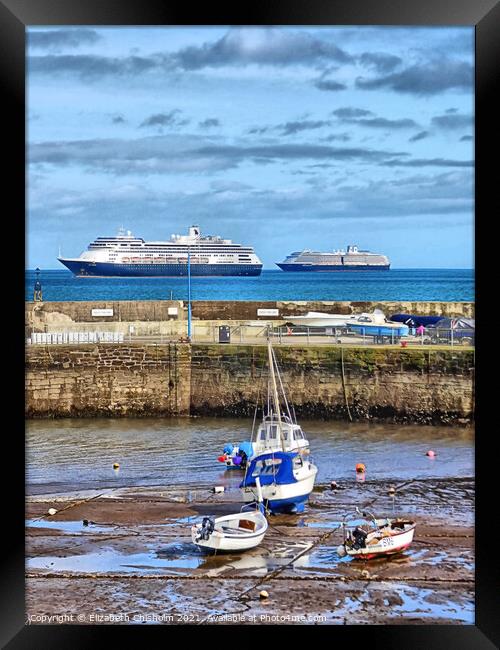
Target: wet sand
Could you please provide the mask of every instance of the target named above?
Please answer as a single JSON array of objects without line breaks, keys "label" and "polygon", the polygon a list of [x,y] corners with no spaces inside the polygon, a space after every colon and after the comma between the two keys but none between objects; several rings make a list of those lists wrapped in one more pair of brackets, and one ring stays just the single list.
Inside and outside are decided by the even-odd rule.
[{"label": "wet sand", "polygon": [[[303,514],[270,516],[268,533],[258,548],[239,554],[205,555],[191,543],[190,525],[206,514],[220,515],[238,511],[241,505],[235,489],[217,495],[206,489],[196,491],[158,486],[87,491],[79,493],[28,497],[26,518],[27,550],[27,616],[30,623],[109,624],[161,623],[166,624],[276,623],[391,624],[474,624],[474,487],[473,478],[416,480],[397,483],[395,501],[387,493],[389,481],[339,482],[341,489],[333,491],[327,486],[317,486]],[[408,551],[390,558],[362,561],[339,557],[335,550],[343,537],[339,525],[342,515],[357,506],[382,516],[409,515],[418,523],[414,540]],[[270,598],[261,601],[258,593],[265,588]],[[46,513],[52,507],[58,511],[53,517]]]}]

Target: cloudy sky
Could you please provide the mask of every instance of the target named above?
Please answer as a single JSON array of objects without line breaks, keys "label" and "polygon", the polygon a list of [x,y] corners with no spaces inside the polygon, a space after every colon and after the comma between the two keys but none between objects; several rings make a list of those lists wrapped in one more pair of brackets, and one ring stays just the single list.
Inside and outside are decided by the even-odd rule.
[{"label": "cloudy sky", "polygon": [[27,59],[28,208],[27,229],[27,267],[58,268],[58,247],[67,256],[79,255],[94,237],[114,234],[121,225],[144,239],[165,240],[196,222],[206,234],[217,234],[254,247],[268,269],[290,252],[304,248],[331,250],[351,243],[389,256],[394,267],[473,268],[474,81],[474,28],[328,27],[227,27],[29,28]]}]

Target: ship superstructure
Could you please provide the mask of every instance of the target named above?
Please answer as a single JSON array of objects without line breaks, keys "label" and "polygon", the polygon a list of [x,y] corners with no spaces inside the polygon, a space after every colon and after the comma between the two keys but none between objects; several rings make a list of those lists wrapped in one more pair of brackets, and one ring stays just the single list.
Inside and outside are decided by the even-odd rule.
[{"label": "ship superstructure", "polygon": [[349,245],[346,250],[338,250],[330,252],[319,252],[308,250],[308,249],[291,253],[283,262],[276,265],[284,271],[334,271],[357,270],[388,270],[390,267],[390,262],[387,256],[380,254],[358,249],[357,245]]},{"label": "ship superstructure", "polygon": [[149,241],[133,236],[131,232],[121,229],[115,237],[97,237],[78,258],[70,258],[58,257],[58,260],[79,277],[92,276],[109,277],[116,276],[141,277],[147,276],[158,277],[185,276],[188,272],[188,255],[189,253],[190,271],[193,276],[259,276],[263,266],[252,247],[235,244],[231,240],[209,235],[202,236],[199,226],[194,225],[190,227],[187,235],[172,234],[169,241]]}]

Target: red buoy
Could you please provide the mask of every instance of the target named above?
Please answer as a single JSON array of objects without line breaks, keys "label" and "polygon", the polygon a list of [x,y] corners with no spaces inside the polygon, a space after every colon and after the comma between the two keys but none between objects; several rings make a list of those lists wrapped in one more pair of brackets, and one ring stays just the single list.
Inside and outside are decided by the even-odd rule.
[{"label": "red buoy", "polygon": [[364,464],[362,463],[358,463],[357,465],[356,463],[356,468],[355,468],[357,473],[364,473],[366,470],[366,468]]},{"label": "red buoy", "polygon": [[226,462],[226,456],[224,455],[220,455],[222,456],[219,456],[217,460],[220,462]]}]

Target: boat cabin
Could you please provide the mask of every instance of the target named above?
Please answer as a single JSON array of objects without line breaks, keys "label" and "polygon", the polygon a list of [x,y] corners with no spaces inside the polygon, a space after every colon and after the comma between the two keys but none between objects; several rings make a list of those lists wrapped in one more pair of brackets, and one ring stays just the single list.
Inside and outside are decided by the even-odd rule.
[{"label": "boat cabin", "polygon": [[309,443],[304,434],[300,426],[294,422],[286,415],[281,415],[281,423],[275,414],[265,416],[257,431],[256,439],[254,443],[254,455],[272,450],[283,450],[283,446],[286,451],[305,449],[309,448]]}]

